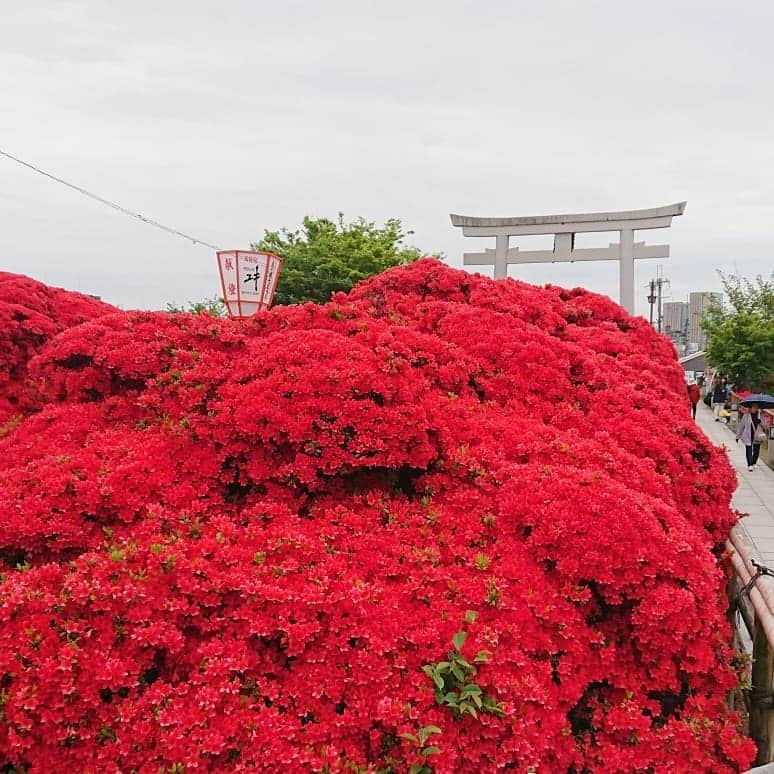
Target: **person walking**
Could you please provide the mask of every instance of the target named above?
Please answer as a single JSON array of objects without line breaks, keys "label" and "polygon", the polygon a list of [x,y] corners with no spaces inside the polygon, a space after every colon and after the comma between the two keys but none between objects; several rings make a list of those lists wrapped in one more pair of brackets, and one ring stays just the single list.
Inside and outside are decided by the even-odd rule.
[{"label": "person walking", "polygon": [[692,417],[695,421],[697,409],[697,405],[701,397],[700,389],[696,383],[692,381],[687,386],[687,392],[691,407]]},{"label": "person walking", "polygon": [[746,458],[748,466],[748,471],[753,471],[758,460],[759,456],[761,443],[765,438],[765,428],[757,404],[751,404],[743,415],[737,428],[736,435],[737,444],[741,438],[745,446]]},{"label": "person walking", "polygon": [[726,378],[723,378],[714,384],[712,395],[712,409],[715,417],[715,421],[720,421],[720,416],[726,402],[729,391]]}]

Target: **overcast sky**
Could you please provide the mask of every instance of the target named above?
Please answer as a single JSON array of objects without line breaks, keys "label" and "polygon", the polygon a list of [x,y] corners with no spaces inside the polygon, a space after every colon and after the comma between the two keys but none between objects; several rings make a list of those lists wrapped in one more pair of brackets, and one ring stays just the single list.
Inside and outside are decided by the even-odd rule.
[{"label": "overcast sky", "polygon": [[[691,290],[718,289],[717,269],[767,275],[774,265],[774,3],[764,0],[742,3],[672,0],[625,1],[367,0],[215,0],[53,1],[0,2],[5,8],[0,26],[0,148],[171,226],[223,247],[246,247],[268,228],[297,225],[305,214],[360,216],[380,222],[395,215],[416,233],[409,240],[426,252],[442,252],[458,267],[463,251],[494,244],[467,240],[449,224],[449,213],[498,216],[644,208],[688,200],[687,212],[666,231],[638,232],[637,239],[672,243],[672,257],[662,263],[675,300]],[[161,308],[168,302],[207,297],[219,292],[213,252],[134,221],[0,157],[0,269],[26,273],[46,282],[93,293],[124,307]],[[617,262],[512,267],[511,274],[531,281],[583,286],[617,297]],[[655,261],[637,261],[638,311],[645,312],[646,283],[656,270]]]}]

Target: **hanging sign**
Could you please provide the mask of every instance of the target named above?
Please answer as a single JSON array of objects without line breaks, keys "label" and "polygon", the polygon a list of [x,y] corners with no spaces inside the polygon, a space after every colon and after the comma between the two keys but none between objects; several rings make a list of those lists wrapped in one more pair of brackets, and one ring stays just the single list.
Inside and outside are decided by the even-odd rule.
[{"label": "hanging sign", "polygon": [[283,259],[274,253],[251,251],[231,250],[217,252],[218,263],[224,300],[229,317],[236,319],[244,319],[270,307],[277,286]]}]

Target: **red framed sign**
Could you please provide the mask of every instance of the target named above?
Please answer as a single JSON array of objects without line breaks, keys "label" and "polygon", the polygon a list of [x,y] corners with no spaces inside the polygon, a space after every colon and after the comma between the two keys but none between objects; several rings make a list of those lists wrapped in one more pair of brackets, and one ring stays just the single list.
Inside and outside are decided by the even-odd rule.
[{"label": "red framed sign", "polygon": [[274,253],[238,250],[230,250],[217,252],[218,263],[224,300],[229,317],[236,319],[244,319],[270,307],[277,286],[282,265],[282,258]]}]

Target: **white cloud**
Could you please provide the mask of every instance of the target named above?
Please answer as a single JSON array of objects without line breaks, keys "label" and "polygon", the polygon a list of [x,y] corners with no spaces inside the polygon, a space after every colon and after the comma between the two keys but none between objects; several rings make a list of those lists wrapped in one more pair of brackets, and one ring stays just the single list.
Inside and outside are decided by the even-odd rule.
[{"label": "white cloud", "polygon": [[[306,213],[359,215],[378,220],[396,215],[417,232],[412,241],[429,251],[443,250],[457,266],[465,243],[448,222],[448,212],[507,215],[648,207],[688,199],[688,209],[667,235],[654,232],[646,237],[672,243],[672,257],[664,266],[675,296],[717,286],[716,267],[765,274],[774,264],[770,224],[774,218],[774,151],[770,140],[774,108],[767,98],[774,61],[769,39],[774,6],[760,0],[737,7],[718,2],[475,2],[330,0],[326,3],[231,0],[227,3],[142,0],[131,4],[31,0],[5,17],[0,33],[0,147],[130,207],[218,245],[245,246],[268,228],[296,225]],[[214,257],[208,252],[134,222],[8,162],[0,159],[0,267],[96,293],[125,306],[162,307],[167,300],[203,297],[217,292]],[[613,265],[520,268],[520,277],[617,293],[617,277]],[[656,266],[640,261],[637,278],[643,289]]]}]

